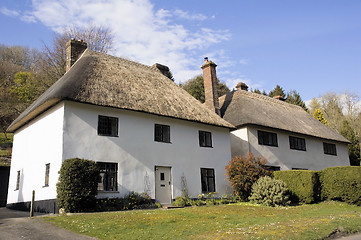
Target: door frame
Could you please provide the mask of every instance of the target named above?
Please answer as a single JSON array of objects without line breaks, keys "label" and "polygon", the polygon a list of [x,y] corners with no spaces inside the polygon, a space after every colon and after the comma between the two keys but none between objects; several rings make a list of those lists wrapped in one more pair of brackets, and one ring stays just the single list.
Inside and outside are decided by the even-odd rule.
[{"label": "door frame", "polygon": [[165,166],[155,165],[154,169],[155,183],[155,199],[157,199],[157,184],[159,184],[157,178],[157,169],[158,167],[163,168],[168,168],[169,170],[169,181],[170,179],[169,188],[169,203],[160,203],[163,204],[169,204],[169,206],[172,202],[173,196],[173,189],[172,172],[172,167],[170,166]]}]

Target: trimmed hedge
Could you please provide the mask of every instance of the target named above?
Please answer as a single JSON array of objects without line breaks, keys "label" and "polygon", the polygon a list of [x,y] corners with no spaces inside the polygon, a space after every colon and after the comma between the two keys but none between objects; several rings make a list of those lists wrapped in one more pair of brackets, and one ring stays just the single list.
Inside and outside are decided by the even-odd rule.
[{"label": "trimmed hedge", "polygon": [[288,170],[284,171],[277,171],[273,172],[274,178],[281,180],[286,183],[287,187],[290,190],[292,202],[298,202],[307,203],[307,204],[319,201],[320,189],[319,176],[318,178],[319,171],[303,170]]},{"label": "trimmed hedge", "polygon": [[346,202],[352,204],[356,204],[361,206],[361,167],[355,166],[348,166],[346,167],[337,167],[327,168],[323,170],[320,174],[320,180],[322,188],[321,191],[321,196],[322,200],[338,200]]},{"label": "trimmed hedge", "polygon": [[96,203],[96,199],[97,189],[99,177],[99,170],[95,162],[93,161],[75,158],[73,159],[66,159],[63,163],[59,172],[59,179],[57,185],[57,201],[59,208],[63,208],[67,212],[75,212],[94,211]]}]

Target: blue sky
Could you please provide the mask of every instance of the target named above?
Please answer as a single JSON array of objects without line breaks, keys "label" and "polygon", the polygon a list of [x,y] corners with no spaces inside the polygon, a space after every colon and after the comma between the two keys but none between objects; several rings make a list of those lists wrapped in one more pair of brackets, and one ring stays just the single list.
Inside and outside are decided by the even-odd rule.
[{"label": "blue sky", "polygon": [[345,0],[306,0],[302,1],[280,0],[197,1],[183,0],[106,0],[99,1],[85,0],[5,0],[0,3],[0,44],[27,46],[33,48],[42,48],[44,43],[50,44],[53,36],[70,24],[81,27],[90,23],[105,25],[114,31],[116,50],[111,54],[151,65],[156,62],[169,66],[177,82],[183,82],[201,72],[202,59],[207,56],[218,65],[217,72],[219,79],[232,88],[240,81],[246,82],[250,87],[270,91],[278,84],[286,90],[297,90],[305,101],[331,91],[338,93],[350,92],[361,96],[361,1]]}]

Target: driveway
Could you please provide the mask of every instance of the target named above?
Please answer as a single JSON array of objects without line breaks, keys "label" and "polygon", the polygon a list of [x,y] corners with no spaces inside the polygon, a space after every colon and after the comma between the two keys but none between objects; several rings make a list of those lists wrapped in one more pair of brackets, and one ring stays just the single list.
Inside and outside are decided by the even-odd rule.
[{"label": "driveway", "polygon": [[0,240],[19,240],[17,239],[26,240],[71,240],[93,240],[96,238],[93,238],[73,233],[66,230],[58,227],[49,223],[43,222],[40,214],[35,214],[36,217],[30,218],[28,212],[10,210],[6,208],[0,208]]}]

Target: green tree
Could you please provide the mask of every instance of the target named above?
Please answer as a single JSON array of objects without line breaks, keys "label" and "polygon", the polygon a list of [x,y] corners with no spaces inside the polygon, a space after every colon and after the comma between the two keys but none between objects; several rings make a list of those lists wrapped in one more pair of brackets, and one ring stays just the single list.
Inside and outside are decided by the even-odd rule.
[{"label": "green tree", "polygon": [[313,115],[313,117],[326,125],[328,125],[327,121],[324,116],[321,110],[320,109],[316,109]]},{"label": "green tree", "polygon": [[352,143],[348,145],[348,149],[350,164],[352,166],[360,166],[360,144],[358,140],[354,131],[351,126],[347,120],[344,120],[342,124],[342,127],[340,133],[342,135],[346,138]]},{"label": "green tree", "polygon": [[281,96],[283,98],[285,98],[286,95],[283,89],[283,88],[278,85],[276,85],[276,86],[273,90],[269,92],[268,96],[270,97]]},{"label": "green tree", "polygon": [[[202,74],[197,76],[189,80],[184,84],[180,84],[181,89],[182,88],[190,94],[195,98],[201,102],[204,103],[205,99],[204,86],[204,82]],[[217,83],[218,95],[221,96],[230,92],[229,88],[225,85],[227,84],[221,83],[217,78]]]},{"label": "green tree", "polygon": [[302,99],[299,93],[295,90],[291,90],[291,91],[287,93],[286,102],[296,105],[300,106],[301,107],[306,111],[308,111],[308,110],[305,103]]},{"label": "green tree", "polygon": [[34,99],[36,94],[36,90],[35,86],[36,86],[33,74],[30,72],[17,72],[19,73],[15,74],[14,80],[15,86],[11,87],[11,92],[15,93],[19,100],[23,101],[25,103],[31,103]]},{"label": "green tree", "polygon": [[99,170],[95,162],[93,161],[75,158],[73,159],[67,159],[63,162],[59,172],[59,179],[57,185],[57,201],[59,208],[63,208],[67,212],[76,212],[91,211],[95,209],[97,189],[99,177]]},{"label": "green tree", "polygon": [[261,91],[258,89],[253,89],[255,90],[251,90],[251,92],[261,94]]}]

